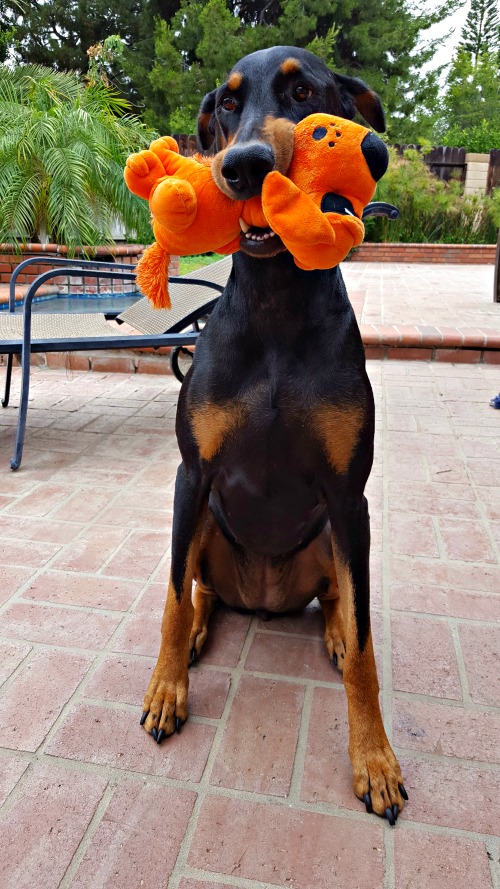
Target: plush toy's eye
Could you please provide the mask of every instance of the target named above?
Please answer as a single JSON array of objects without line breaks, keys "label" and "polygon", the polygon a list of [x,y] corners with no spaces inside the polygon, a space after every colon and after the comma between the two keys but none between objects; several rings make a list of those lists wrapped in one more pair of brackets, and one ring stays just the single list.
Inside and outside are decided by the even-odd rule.
[{"label": "plush toy's eye", "polygon": [[311,96],[313,91],[308,85],[304,84],[298,84],[293,91],[293,95],[296,100],[300,102],[307,101]]},{"label": "plush toy's eye", "polygon": [[230,112],[235,111],[238,106],[237,100],[232,97],[227,97],[222,100],[222,106],[225,110]]}]

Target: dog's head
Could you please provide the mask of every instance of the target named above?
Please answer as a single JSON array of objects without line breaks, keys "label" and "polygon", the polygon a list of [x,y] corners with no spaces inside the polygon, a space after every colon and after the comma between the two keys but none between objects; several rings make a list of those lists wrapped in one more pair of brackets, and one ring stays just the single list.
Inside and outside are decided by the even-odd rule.
[{"label": "dog's head", "polygon": [[[287,173],[293,148],[291,133],[295,124],[312,113],[322,112],[352,119],[357,111],[372,128],[380,132],[385,129],[384,113],[379,98],[363,81],[331,72],[325,64],[311,53],[300,48],[279,46],[255,52],[241,59],[234,67],[225,83],[205,96],[202,102],[198,122],[198,136],[202,148],[214,150],[213,174],[219,188],[231,198],[243,201],[260,194],[265,175],[272,170]],[[275,241],[266,239],[266,247]]]}]

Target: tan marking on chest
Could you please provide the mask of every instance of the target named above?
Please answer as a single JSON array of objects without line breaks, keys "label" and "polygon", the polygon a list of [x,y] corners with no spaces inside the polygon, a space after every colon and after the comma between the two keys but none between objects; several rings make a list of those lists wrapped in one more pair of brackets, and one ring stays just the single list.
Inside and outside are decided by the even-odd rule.
[{"label": "tan marking on chest", "polygon": [[200,455],[206,461],[210,461],[221,449],[227,439],[243,422],[247,412],[244,406],[240,404],[225,405],[223,406],[208,403],[194,407],[191,412],[191,422]]},{"label": "tan marking on chest", "polygon": [[362,409],[358,407],[335,407],[326,405],[316,408],[313,414],[313,427],[322,443],[330,463],[337,472],[343,474],[347,472],[354,450],[357,444],[364,419],[364,414]]}]

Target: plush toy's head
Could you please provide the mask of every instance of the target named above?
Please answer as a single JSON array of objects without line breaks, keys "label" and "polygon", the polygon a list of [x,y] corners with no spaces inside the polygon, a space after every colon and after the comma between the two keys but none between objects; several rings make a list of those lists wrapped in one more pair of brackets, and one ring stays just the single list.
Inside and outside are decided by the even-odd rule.
[{"label": "plush toy's head", "polygon": [[319,204],[323,212],[338,212],[344,214],[346,210],[361,218],[363,210],[375,193],[376,184],[386,171],[389,158],[387,149],[382,140],[367,128],[339,117],[318,113],[309,116],[296,125],[294,135],[294,152],[287,176],[303,191],[310,195],[315,203]]},{"label": "plush toy's head", "polygon": [[[265,177],[261,195],[246,202],[234,201],[220,191],[213,178],[208,159],[179,157],[168,137],[152,144],[150,149],[128,159],[125,174],[127,184],[133,192],[149,199],[153,228],[157,243],[147,250],[138,267],[138,283],[157,307],[169,305],[167,281],[168,256],[172,253],[183,255],[210,251],[230,253],[240,249],[240,218],[247,226],[269,227],[294,258],[297,265],[306,270],[331,268],[344,259],[350,249],[362,241],[365,229],[361,220],[363,209],[373,196],[377,182],[387,168],[388,154],[384,143],[369,130],[351,121],[325,114],[314,114],[304,119],[292,130],[284,130],[284,138],[293,139],[292,159],[286,176],[274,170]],[[251,253],[252,233],[247,233],[250,248],[245,251]]]}]

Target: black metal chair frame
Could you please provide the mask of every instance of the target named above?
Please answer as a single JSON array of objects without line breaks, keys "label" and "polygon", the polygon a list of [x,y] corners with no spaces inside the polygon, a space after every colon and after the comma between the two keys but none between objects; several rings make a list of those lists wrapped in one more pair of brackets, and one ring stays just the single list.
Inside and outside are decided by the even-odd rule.
[{"label": "black metal chair frame", "polygon": [[[12,470],[17,470],[21,463],[23,451],[28,407],[30,376],[30,359],[32,353],[45,352],[91,351],[105,349],[158,348],[168,346],[175,348],[195,344],[199,334],[198,319],[209,314],[218,298],[212,298],[161,334],[128,334],[124,335],[116,334],[100,337],[32,339],[32,302],[40,286],[52,278],[63,275],[92,277],[98,279],[110,279],[135,281],[135,271],[133,267],[118,263],[87,260],[74,260],[41,256],[33,256],[19,264],[13,272],[10,283],[9,312],[15,314],[15,283],[22,270],[31,264],[50,264],[51,268],[37,276],[28,288],[24,298],[22,339],[0,340],[0,354],[7,354],[7,361],[4,396],[2,406],[7,407],[9,403],[13,361],[14,354],[21,354],[21,393],[14,454],[10,464]],[[171,283],[199,285],[215,290],[220,294],[224,288],[218,284],[197,278],[184,279],[175,275],[169,279]],[[106,312],[105,318],[115,318],[119,313]]]}]

